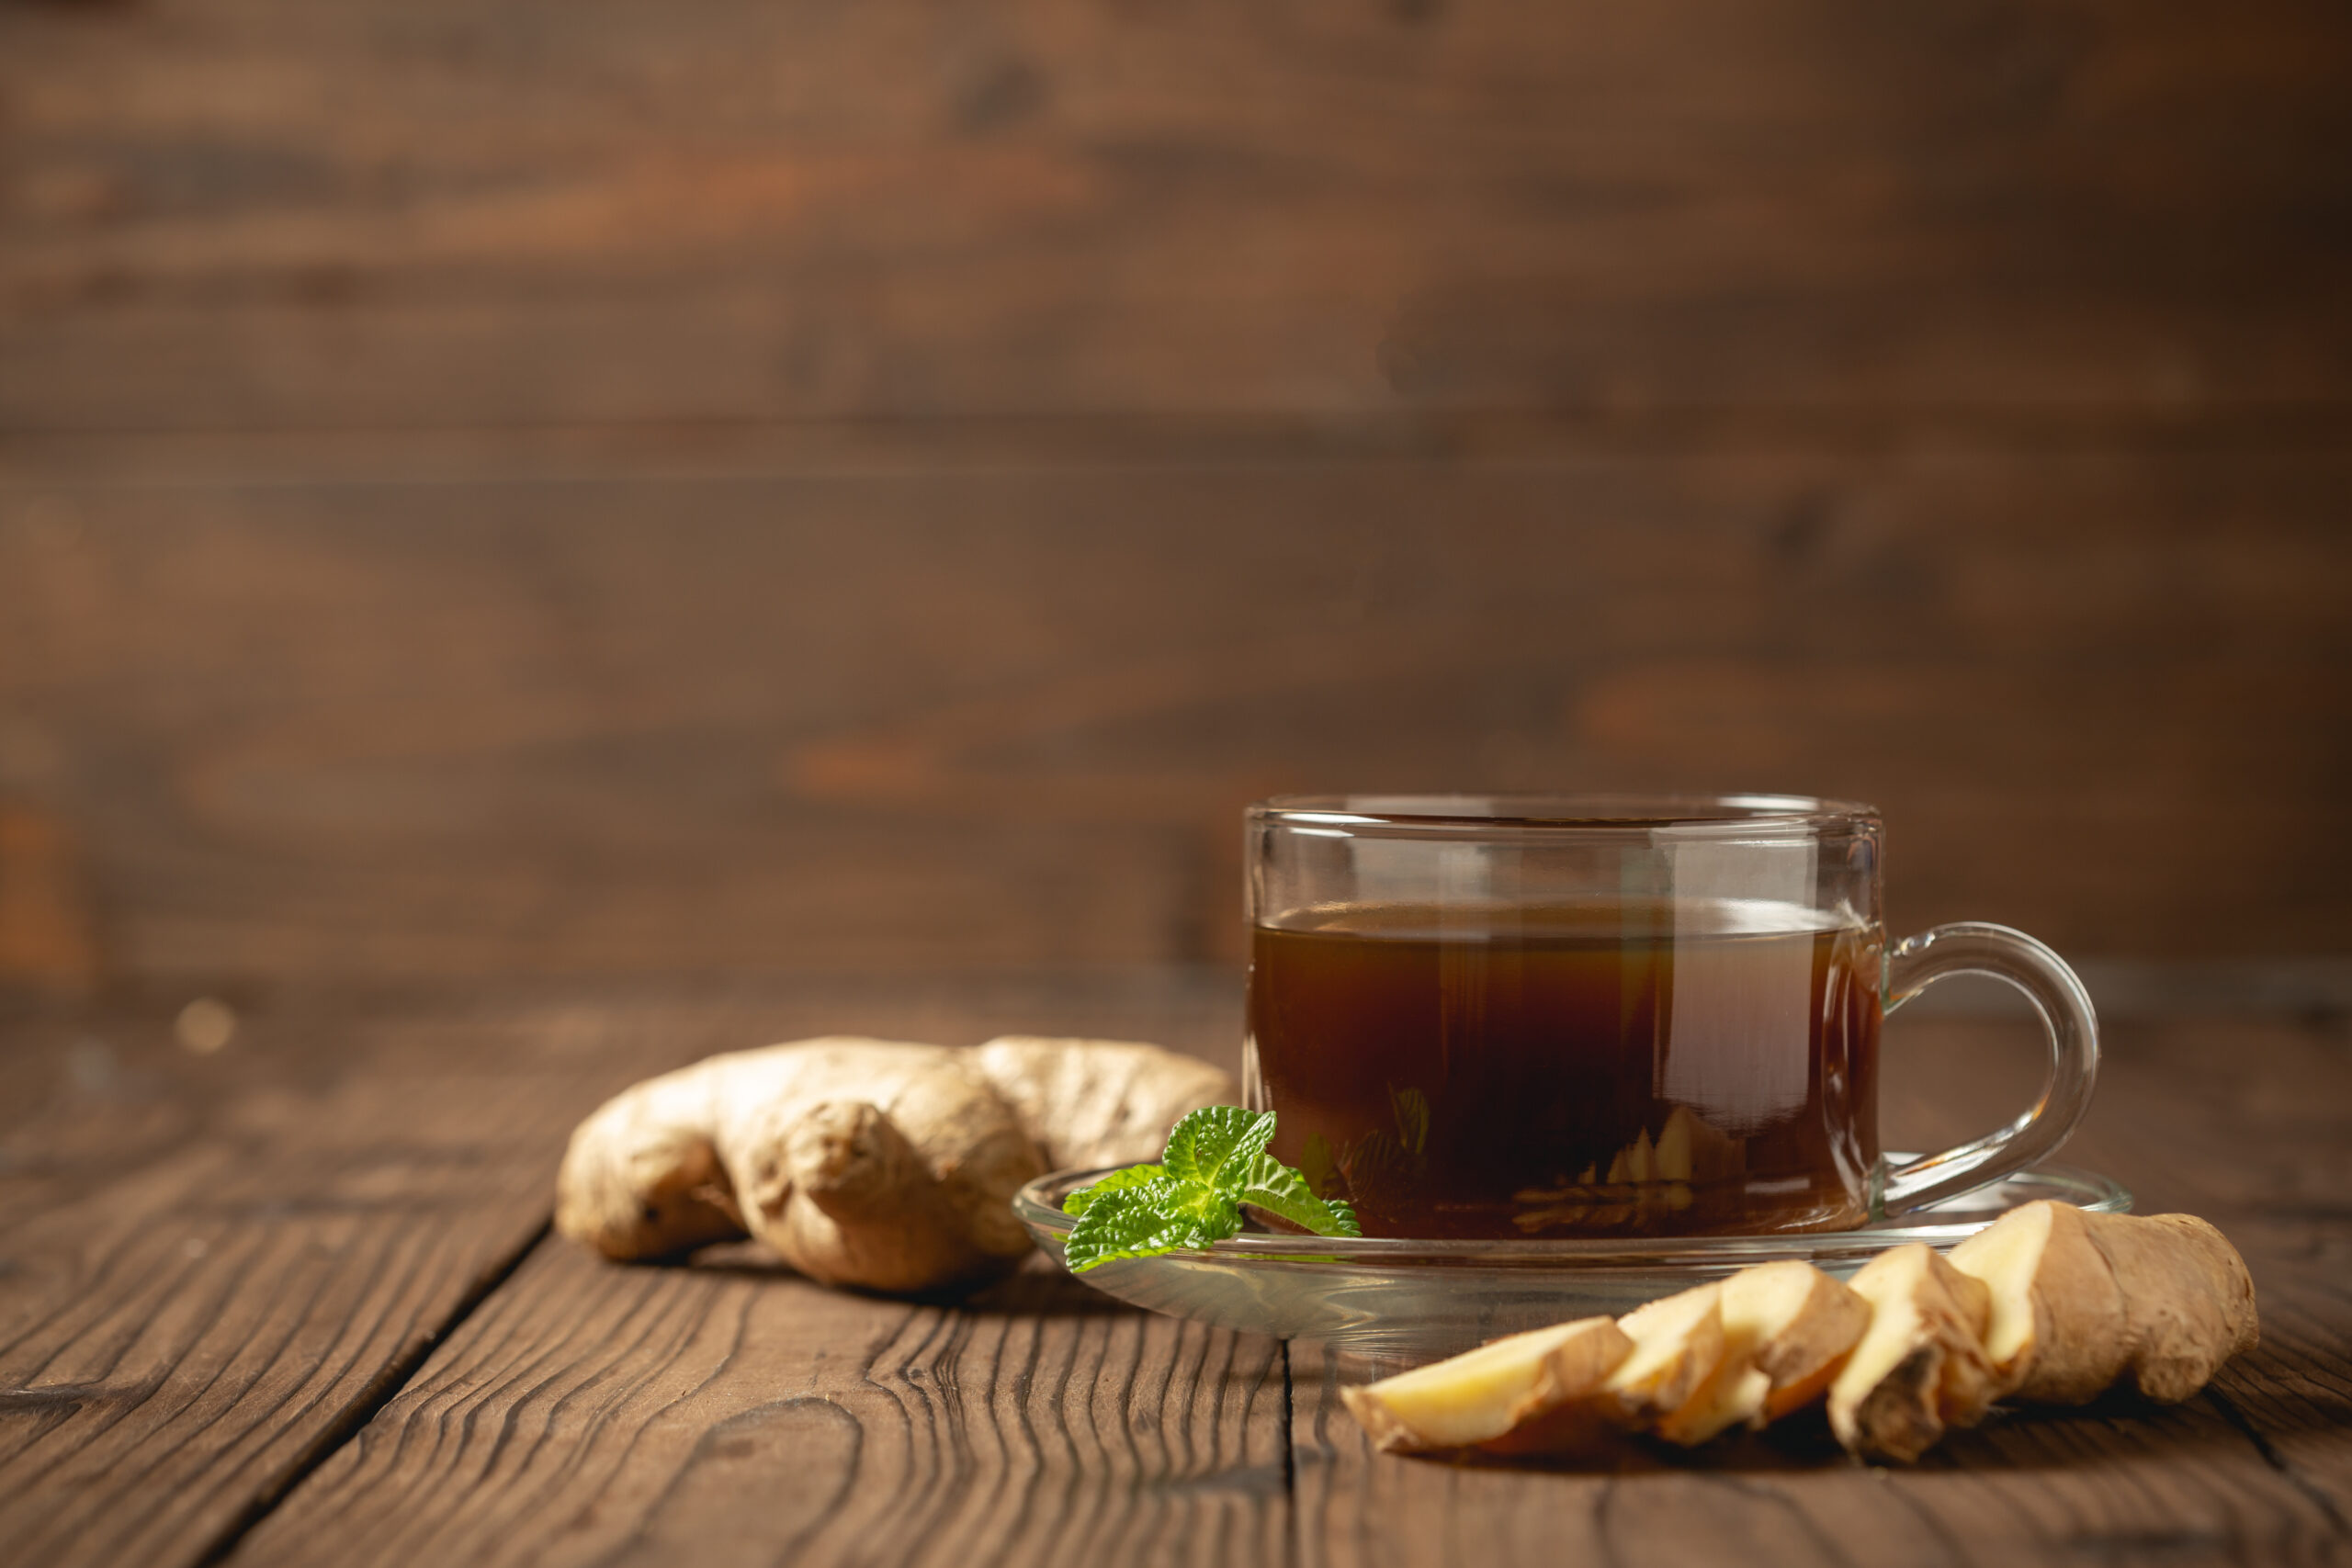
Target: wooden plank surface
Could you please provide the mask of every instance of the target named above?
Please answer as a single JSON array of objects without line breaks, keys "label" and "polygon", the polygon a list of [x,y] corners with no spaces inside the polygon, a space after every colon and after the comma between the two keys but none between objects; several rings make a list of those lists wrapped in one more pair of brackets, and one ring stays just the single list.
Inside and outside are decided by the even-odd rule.
[{"label": "wooden plank surface", "polygon": [[9,105],[9,177],[0,187],[0,428],[111,430],[1250,412],[1330,416],[1425,407],[2109,408],[2345,404],[2352,337],[2343,222],[2352,24],[2325,0],[2253,0],[2228,9],[2111,0],[1884,7],[1854,0],[1535,6],[1484,1],[1114,7],[1061,0],[890,9],[715,0],[676,15],[605,5],[146,0],[0,9],[0,97]]},{"label": "wooden plank surface", "polygon": [[0,1066],[0,1559],[12,1564],[193,1563],[242,1529],[406,1382],[430,1346],[528,1247],[547,1220],[554,1166],[572,1122],[626,1082],[718,1049],[838,1029],[966,1042],[1019,1027],[1153,1028],[1177,1042],[1235,1047],[1237,1005],[1228,985],[1149,976],[1123,981],[983,979],[956,985],[808,986],[763,996],[712,987],[661,998],[284,998],[251,1006],[228,1043],[201,1056],[175,1043],[169,1010],[10,1015]]},{"label": "wooden plank surface", "polygon": [[22,964],[187,986],[290,978],[702,973],[987,964],[1197,962],[1238,957],[1238,810],[1274,790],[1429,786],[1781,788],[1873,800],[1888,812],[1893,921],[1998,919],[2078,956],[2309,953],[2352,945],[2351,725],[2352,458],[2338,450],[1787,453],[1705,445],[1681,453],[1555,450],[1522,459],[994,465],[971,455],[693,478],[611,460],[590,483],[541,473],[407,483],[390,467],[311,482],[0,485],[0,796],[60,846],[44,874],[82,886],[28,897]]},{"label": "wooden plank surface", "polygon": [[260,1507],[401,1382],[436,1332],[519,1256],[545,1223],[545,1149],[561,1129],[547,1111],[548,1063],[563,1059],[564,1041],[536,1061],[474,1030],[401,1039],[402,1070],[384,1071],[382,1035],[345,1015],[314,1037],[301,1026],[254,1020],[217,1056],[195,1060],[171,1043],[168,1012],[55,1030],[10,1027],[11,1078],[28,1092],[8,1097],[0,1210],[0,1535],[12,1562],[189,1562]]},{"label": "wooden plank surface", "polygon": [[[241,1544],[232,1561],[264,1562],[870,1562],[1222,1563],[1279,1561],[1288,1542],[1286,1364],[1279,1342],[1199,1328],[1120,1308],[1057,1271],[1023,1274],[960,1304],[910,1304],[810,1286],[747,1245],[706,1251],[691,1268],[620,1268],[549,1239],[461,1327],[401,1393]],[[796,987],[764,1007],[686,1002],[699,1035],[734,1030],[747,1039],[841,1027],[960,1042],[1031,1027],[1145,1036],[1237,1066],[1239,1007],[1231,976],[1148,976],[1030,983],[968,979],[922,986]],[[627,1012],[649,1039],[679,1004],[651,1002]]]},{"label": "wooden plank surface", "polygon": [[0,11],[0,985],[41,988],[958,964],[1233,961],[1236,807],[1276,787],[1764,786],[1876,798],[1892,814],[1898,921],[1993,916],[2093,955],[2328,953],[2352,942],[2345,600],[2352,595],[2352,267],[2346,12],[2322,0],[2186,4],[1670,0],[1643,8],[1451,0],[1129,6],[1032,0],[872,11],[801,0],[699,0],[680,16],[548,0],[142,0]]},{"label": "wooden plank surface", "polygon": [[693,1269],[621,1269],[551,1240],[459,1332],[417,1381],[248,1539],[234,1561],[276,1563],[1239,1563],[1280,1562],[1287,1542],[1285,1365],[1280,1342],[1206,1329],[1117,1307],[1059,1272],[1020,1277],[960,1307],[913,1306],[823,1290],[771,1263],[701,1259]]},{"label": "wooden plank surface", "polygon": [[[2200,1399],[2169,1411],[2114,1400],[2080,1416],[2008,1415],[1894,1475],[1850,1466],[1816,1438],[1748,1443],[1690,1461],[1632,1454],[1608,1475],[1374,1457],[1331,1394],[1338,1369],[1317,1352],[1143,1317],[1050,1276],[1023,1276],[959,1308],[818,1291],[740,1247],[679,1269],[612,1267],[552,1240],[500,1271],[537,1231],[560,1138],[575,1114],[620,1080],[725,1044],[833,1027],[961,1040],[1014,1027],[1104,1030],[1230,1053],[1238,1023],[1231,976],[1141,974],[498,996],[288,998],[253,1006],[226,1047],[206,1056],[164,1042],[167,1013],[12,1018],[0,1091],[21,1114],[1,1141],[10,1225],[0,1233],[0,1521],[7,1562],[199,1562],[217,1542],[240,1562],[1041,1561],[1370,1563],[1427,1560],[1671,1562],[1718,1551],[1761,1562],[2334,1562],[2352,1544],[2352,1307],[2342,1284],[2348,1230],[2340,1197],[2352,1064],[2341,1017],[2127,1019],[2116,1024],[2101,1098],[2072,1155],[2138,1186],[2147,1206],[2206,1213],[2245,1246],[2262,1293],[2266,1342]],[[1918,1144],[1968,1134],[2005,1114],[2032,1086],[2031,1040],[1994,1018],[1899,1020],[1887,1075],[1890,1135]]]}]

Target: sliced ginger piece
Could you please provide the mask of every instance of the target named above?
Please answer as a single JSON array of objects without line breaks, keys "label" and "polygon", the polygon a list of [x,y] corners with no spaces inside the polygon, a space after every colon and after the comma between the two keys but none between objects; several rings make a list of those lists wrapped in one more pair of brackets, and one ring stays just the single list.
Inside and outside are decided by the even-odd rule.
[{"label": "sliced ginger piece", "polygon": [[1634,1344],[1632,1351],[1605,1380],[1595,1400],[1602,1413],[1620,1425],[1650,1428],[1680,1410],[1701,1393],[1719,1368],[1724,1348],[1720,1306],[1721,1284],[1711,1282],[1646,1304],[1619,1319],[1618,1325]]},{"label": "sliced ginger piece", "polygon": [[1648,1133],[1645,1127],[1634,1141],[1618,1152],[1612,1161],[1607,1179],[1611,1184],[1648,1182],[1657,1176],[1656,1151]]},{"label": "sliced ginger piece", "polygon": [[1738,1379],[1720,1379],[1720,1407],[1710,1415],[1713,1434],[1737,1423],[1759,1427],[1820,1398],[1864,1334],[1872,1316],[1870,1304],[1847,1285],[1809,1264],[1793,1260],[1752,1267],[1723,1281],[1720,1310],[1726,1343],[1725,1362],[1742,1367]]},{"label": "sliced ginger piece", "polygon": [[1983,1281],[1960,1270],[1925,1244],[1914,1243],[1881,1253],[1853,1277],[1849,1287],[1872,1308],[1870,1325],[1828,1387],[1828,1416],[1838,1438],[1851,1453],[1909,1461],[1939,1439],[1948,1427],[1973,1425],[2003,1390],[1982,1343],[1990,1314],[1989,1291]]},{"label": "sliced ginger piece", "polygon": [[1756,1367],[1770,1382],[1762,1415],[1765,1421],[1776,1420],[1821,1398],[1867,1330],[1872,1316],[1871,1304],[1849,1286],[1807,1263],[1792,1261],[1758,1266],[1743,1271],[1724,1283],[1723,1307],[1726,1333],[1747,1342]]},{"label": "sliced ginger piece", "polygon": [[1341,1390],[1343,1401],[1380,1450],[1412,1452],[1486,1444],[1540,1422],[1547,1414],[1589,1398],[1634,1348],[1634,1341],[1608,1317],[1593,1317],[1507,1337],[1457,1356],[1370,1384]]},{"label": "sliced ginger piece", "polygon": [[1659,1178],[1688,1182],[1694,1177],[1692,1134],[1696,1118],[1684,1107],[1677,1106],[1661,1129],[1654,1152],[1654,1162]]},{"label": "sliced ginger piece", "polygon": [[1709,1377],[1680,1407],[1654,1417],[1650,1428],[1657,1436],[1682,1446],[1696,1447],[1736,1427],[1761,1427],[1762,1413],[1770,1391],[1770,1379],[1747,1355],[1727,1352]]},{"label": "sliced ginger piece", "polygon": [[1748,1268],[1722,1281],[1718,1307],[1724,1346],[1716,1370],[1685,1404],[1654,1421],[1657,1435],[1687,1446],[1697,1445],[1737,1426],[1757,1428],[1819,1398],[1869,1325],[1871,1306],[1849,1288],[1805,1262],[1791,1260]]}]

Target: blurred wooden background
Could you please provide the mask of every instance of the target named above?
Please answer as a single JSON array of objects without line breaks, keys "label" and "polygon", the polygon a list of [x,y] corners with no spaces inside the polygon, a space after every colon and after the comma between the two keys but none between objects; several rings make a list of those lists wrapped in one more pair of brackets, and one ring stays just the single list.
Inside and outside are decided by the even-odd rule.
[{"label": "blurred wooden background", "polygon": [[1864,796],[1887,809],[1895,922],[2003,919],[2085,956],[2245,960],[2352,949],[2352,15],[2342,5],[1688,0],[1634,6],[1440,0],[854,5],[799,0],[0,1],[0,986],[41,988],[1233,960],[1238,954],[1239,806],[1282,788],[1736,786]]}]

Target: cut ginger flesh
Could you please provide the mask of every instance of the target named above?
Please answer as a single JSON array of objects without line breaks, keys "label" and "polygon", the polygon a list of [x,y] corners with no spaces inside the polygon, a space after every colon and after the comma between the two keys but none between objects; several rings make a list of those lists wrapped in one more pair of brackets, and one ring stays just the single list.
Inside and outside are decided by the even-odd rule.
[{"label": "cut ginger flesh", "polygon": [[2083,1213],[2054,1203],[2037,1203],[2019,1210],[1954,1248],[1951,1262],[1987,1286],[1990,1314],[1983,1346],[2006,1390],[2023,1392],[2031,1381],[2030,1397],[2055,1403],[2080,1403],[2112,1384],[2131,1353],[2122,1300],[2111,1268],[2090,1239]]},{"label": "cut ginger flesh", "polygon": [[1736,1427],[1758,1427],[1819,1398],[1862,1334],[1871,1317],[1869,1305],[1849,1287],[1807,1263],[1791,1260],[1756,1267],[1734,1275],[1720,1286],[1719,1304],[1724,1347],[1719,1365],[1706,1385],[1682,1407],[1659,1419],[1658,1435],[1690,1447]]},{"label": "cut ginger flesh", "polygon": [[1924,1244],[1915,1243],[1880,1254],[1854,1276],[1850,1288],[1871,1306],[1871,1323],[1827,1391],[1831,1427],[1849,1450],[1910,1461],[1939,1439],[1947,1428],[1975,1424],[2001,1390],[1982,1342],[1990,1314],[1986,1288]]},{"label": "cut ginger flesh", "polygon": [[1832,1429],[1849,1450],[1865,1458],[1909,1462],[1952,1427],[1973,1424],[2000,1397],[2076,1404],[2120,1382],[2162,1402],[2185,1398],[2256,1338],[2253,1288],[2242,1260],[2217,1230],[2194,1217],[2095,1214],[2044,1201],[2017,1209],[1946,1256],[1917,1243],[1878,1254],[1846,1284],[1803,1261],[1771,1262],[1648,1303],[1615,1321],[1596,1317],[1521,1335],[1374,1384],[1343,1391],[1348,1404],[1383,1448],[1409,1450],[1476,1446],[1498,1452],[1562,1451],[1614,1430],[1696,1446],[1729,1430],[1758,1427],[1825,1403]]},{"label": "cut ginger flesh", "polygon": [[1721,1286],[1710,1283],[1647,1304],[1618,1320],[1634,1348],[1604,1382],[1601,1397],[1611,1416],[1627,1424],[1678,1411],[1702,1391],[1721,1362],[1724,1346],[1720,1309]]},{"label": "cut ginger flesh", "polygon": [[1495,1439],[1592,1392],[1632,1348],[1632,1340],[1608,1317],[1595,1317],[1507,1337],[1459,1356],[1369,1385],[1343,1390],[1343,1400],[1381,1448],[1403,1451],[1474,1446]]}]

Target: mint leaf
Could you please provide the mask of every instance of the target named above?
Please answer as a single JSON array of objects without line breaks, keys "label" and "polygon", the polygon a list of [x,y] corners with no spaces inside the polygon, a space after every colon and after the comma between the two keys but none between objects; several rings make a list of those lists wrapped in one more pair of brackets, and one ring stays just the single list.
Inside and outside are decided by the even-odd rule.
[{"label": "mint leaf", "polygon": [[1275,1116],[1227,1106],[1212,1106],[1193,1111],[1179,1122],[1170,1135],[1162,1161],[1169,1177],[1231,1190],[1238,1190],[1255,1159],[1272,1139],[1275,1127]]},{"label": "mint leaf", "polygon": [[1186,1115],[1170,1133],[1161,1164],[1131,1167],[1112,1172],[1065,1197],[1062,1207],[1076,1219],[1064,1247],[1066,1263],[1077,1274],[1114,1259],[1152,1257],[1184,1248],[1204,1248],[1240,1231],[1240,1204],[1246,1201],[1321,1235],[1361,1236],[1361,1227],[1346,1203],[1319,1199],[1301,1173],[1277,1161],[1267,1150],[1276,1127],[1276,1116],[1232,1107],[1207,1107]]},{"label": "mint leaf", "polygon": [[1204,1247],[1239,1230],[1238,1204],[1230,1196],[1198,1184],[1161,1179],[1105,1191],[1085,1207],[1065,1245],[1065,1259],[1073,1273],[1080,1273],[1113,1259],[1155,1256],[1187,1247]]},{"label": "mint leaf", "polygon": [[1309,1135],[1303,1148],[1298,1169],[1311,1190],[1318,1195],[1329,1190],[1337,1184],[1338,1164],[1331,1145],[1323,1134],[1316,1133]]},{"label": "mint leaf", "polygon": [[1158,1165],[1140,1165],[1110,1172],[1087,1187],[1078,1189],[1066,1195],[1061,1205],[1064,1212],[1074,1216],[1082,1214],[1097,1197],[1117,1190],[1164,1179],[1166,1175],[1164,1167]]},{"label": "mint leaf", "polygon": [[1262,1151],[1251,1164],[1238,1195],[1240,1200],[1323,1235],[1361,1236],[1360,1227],[1348,1205],[1318,1199],[1299,1171],[1287,1167]]},{"label": "mint leaf", "polygon": [[1399,1141],[1405,1151],[1415,1156],[1421,1155],[1426,1142],[1430,1115],[1427,1099],[1419,1089],[1408,1087],[1401,1091],[1390,1089],[1393,1113],[1397,1123]]}]

